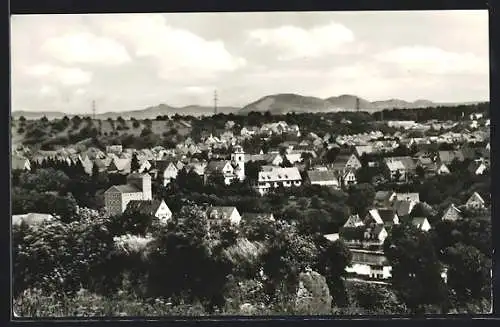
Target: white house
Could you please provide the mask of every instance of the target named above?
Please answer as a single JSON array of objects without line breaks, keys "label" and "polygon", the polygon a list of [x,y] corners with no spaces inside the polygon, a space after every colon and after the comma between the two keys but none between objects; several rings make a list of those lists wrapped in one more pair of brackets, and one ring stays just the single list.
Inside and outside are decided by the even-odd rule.
[{"label": "white house", "polygon": [[391,276],[392,267],[388,263],[387,259],[382,251],[374,251],[359,249],[349,249],[352,254],[352,258],[351,265],[346,268],[346,272],[352,274],[362,277],[364,277],[382,280],[389,279]]},{"label": "white house", "polygon": [[31,171],[31,166],[30,161],[26,158],[18,156],[12,156],[11,167],[12,170],[16,170]]},{"label": "white house", "polygon": [[241,216],[236,207],[228,206],[213,206],[215,207],[211,207],[207,210],[207,214],[209,218],[214,219],[227,219],[233,224],[237,225],[239,224],[241,220]]},{"label": "white house", "polygon": [[423,217],[416,217],[412,219],[412,224],[418,229],[425,232],[429,231],[431,228],[430,224],[427,218]]},{"label": "white house", "polygon": [[484,209],[485,207],[485,202],[483,198],[476,192],[474,192],[469,198],[466,203],[465,206],[469,209]]},{"label": "white house", "polygon": [[354,171],[352,170],[347,170],[342,176],[339,182],[343,183],[341,184],[347,187],[348,186],[356,184],[357,182],[356,176]]},{"label": "white house", "polygon": [[151,200],[147,201],[139,200],[131,200],[127,205],[125,212],[129,211],[134,212],[139,212],[145,214],[150,215],[158,219],[160,223],[165,224],[172,218],[172,213],[167,205],[164,200]]},{"label": "white house", "polygon": [[450,204],[450,205],[445,211],[442,217],[442,220],[453,221],[455,221],[461,219],[462,215],[462,214],[461,210],[457,208],[454,204]]},{"label": "white house", "polygon": [[256,190],[262,195],[268,192],[270,189],[280,187],[280,186],[285,187],[298,186],[302,185],[302,178],[300,173],[297,167],[289,167],[285,168],[277,167],[268,167],[268,169],[258,172],[258,180],[256,186]]}]

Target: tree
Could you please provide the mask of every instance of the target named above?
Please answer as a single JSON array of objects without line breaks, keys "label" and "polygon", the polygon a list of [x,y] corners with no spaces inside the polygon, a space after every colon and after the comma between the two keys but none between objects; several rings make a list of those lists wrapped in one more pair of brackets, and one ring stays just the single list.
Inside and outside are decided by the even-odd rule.
[{"label": "tree", "polygon": [[345,268],[351,264],[352,255],[348,248],[340,241],[331,242],[322,235],[318,235],[315,240],[316,245],[319,251],[318,260],[315,266],[315,270],[325,277],[331,294],[333,298],[334,303],[339,306],[345,306],[347,303],[347,296],[343,278],[346,274]]},{"label": "tree", "polygon": [[19,119],[19,121],[24,122],[26,121],[26,118],[24,116],[20,116]]},{"label": "tree", "polygon": [[445,257],[448,264],[448,284],[450,288],[454,290],[459,303],[466,303],[473,299],[477,299],[490,298],[491,292],[492,282],[490,273],[492,268],[491,259],[487,257],[476,248],[462,243],[458,243],[453,246],[445,249]]},{"label": "tree", "polygon": [[392,283],[398,295],[413,313],[418,313],[424,311],[426,305],[435,305],[443,311],[447,312],[447,290],[443,280],[441,277],[442,267],[430,235],[417,229],[412,225],[408,223],[393,226],[392,233],[384,243],[384,251],[389,262],[392,267]]},{"label": "tree", "polygon": [[140,167],[139,161],[138,160],[137,155],[135,152],[132,156],[131,161],[131,173],[138,172],[138,171]]},{"label": "tree", "polygon": [[348,192],[349,196],[347,200],[348,205],[357,213],[361,216],[366,214],[367,210],[373,203],[375,196],[375,191],[374,187],[370,184],[366,183],[362,183],[360,184],[354,185],[350,188]]}]

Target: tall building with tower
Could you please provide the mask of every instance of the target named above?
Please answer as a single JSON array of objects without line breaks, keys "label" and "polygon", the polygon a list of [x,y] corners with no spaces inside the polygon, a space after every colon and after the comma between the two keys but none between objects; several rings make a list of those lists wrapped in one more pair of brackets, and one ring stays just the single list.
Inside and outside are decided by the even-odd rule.
[{"label": "tall building with tower", "polygon": [[105,198],[105,207],[107,212],[111,215],[118,215],[124,212],[129,202],[134,200],[139,201],[152,201],[152,187],[151,176],[148,174],[131,173],[127,178],[127,184],[111,186],[104,194]]},{"label": "tall building with tower", "polygon": [[235,170],[234,172],[237,178],[242,182],[245,178],[245,153],[241,145],[236,145],[233,152],[231,155],[231,161],[235,166]]}]

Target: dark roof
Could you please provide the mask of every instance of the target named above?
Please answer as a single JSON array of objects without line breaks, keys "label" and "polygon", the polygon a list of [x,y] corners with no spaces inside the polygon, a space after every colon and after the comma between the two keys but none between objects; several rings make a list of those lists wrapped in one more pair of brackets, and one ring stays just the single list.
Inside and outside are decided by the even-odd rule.
[{"label": "dark roof", "polygon": [[400,200],[394,201],[393,208],[400,217],[408,215],[410,213],[411,203],[410,201]]},{"label": "dark roof", "polygon": [[151,200],[147,201],[139,200],[131,200],[127,205],[125,212],[140,212],[141,214],[150,215],[154,215],[162,202],[161,200]]},{"label": "dark roof", "polygon": [[382,202],[389,201],[390,197],[396,192],[390,191],[377,191],[375,195],[375,199],[374,200],[378,202]]},{"label": "dark roof", "polygon": [[369,239],[377,239],[379,235],[384,228],[384,226],[379,224],[376,224],[372,226],[366,228],[365,233],[368,233],[369,237]]},{"label": "dark roof", "polygon": [[454,159],[456,159],[460,161],[464,161],[464,157],[462,152],[460,151],[439,151],[438,154],[439,160],[443,163],[447,164],[451,163]]},{"label": "dark roof", "polygon": [[206,169],[207,172],[214,172],[218,171],[222,172],[223,168],[225,167],[228,162],[229,161],[223,160],[212,160],[214,161],[210,161],[207,166]]},{"label": "dark roof", "polygon": [[389,224],[393,223],[394,216],[397,214],[394,209],[378,209],[379,215],[384,222],[385,223],[389,223]]},{"label": "dark roof", "polygon": [[383,253],[376,252],[372,251],[360,251],[353,249],[351,250],[352,256],[352,261],[355,263],[359,263],[377,265],[383,265],[387,264],[387,260]]},{"label": "dark roof", "polygon": [[328,181],[337,180],[337,177],[334,171],[328,170],[324,171],[318,170],[311,170],[307,172],[310,181],[313,182]]},{"label": "dark roof", "polygon": [[169,165],[169,164],[173,164],[177,169],[177,160],[173,158],[168,158],[170,159],[157,160],[151,161],[153,169],[156,169],[163,172]]}]

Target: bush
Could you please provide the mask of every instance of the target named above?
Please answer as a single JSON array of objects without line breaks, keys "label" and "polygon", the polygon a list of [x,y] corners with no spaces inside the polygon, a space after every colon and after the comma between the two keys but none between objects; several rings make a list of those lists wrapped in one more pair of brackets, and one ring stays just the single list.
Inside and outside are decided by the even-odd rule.
[{"label": "bush", "polygon": [[137,120],[133,120],[133,125],[132,123],[133,127],[134,128],[139,128],[140,124]]},{"label": "bush", "polygon": [[25,131],[23,127],[19,127],[21,128],[18,128],[17,133],[19,134],[23,134]]}]

